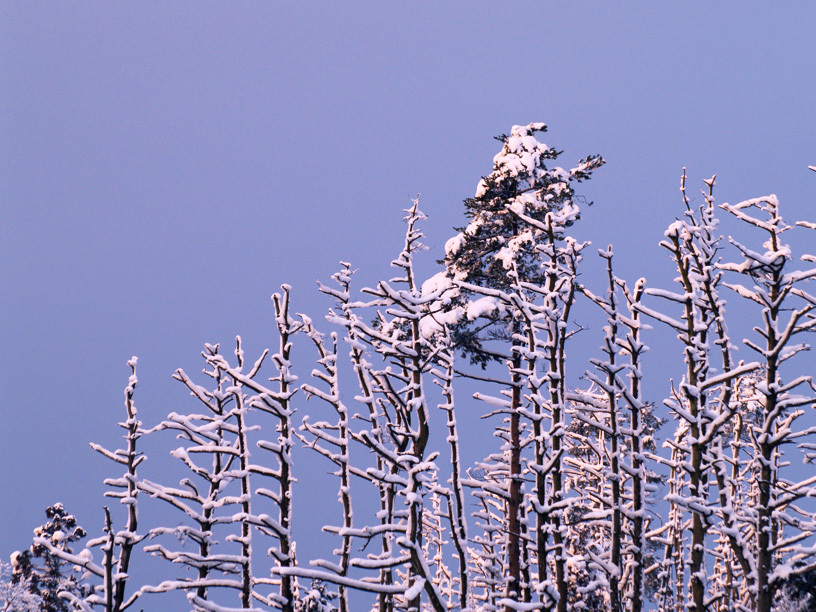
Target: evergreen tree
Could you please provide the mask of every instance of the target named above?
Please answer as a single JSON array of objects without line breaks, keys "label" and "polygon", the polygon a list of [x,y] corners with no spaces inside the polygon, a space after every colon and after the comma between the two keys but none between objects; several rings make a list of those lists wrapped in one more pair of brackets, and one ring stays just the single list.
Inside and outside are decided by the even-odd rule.
[{"label": "evergreen tree", "polygon": [[[776,589],[773,608],[774,612],[816,612],[816,569],[806,570],[802,573],[793,573],[779,583]],[[796,566],[794,571],[803,569],[805,564],[801,563]]]},{"label": "evergreen tree", "polygon": [[[470,223],[446,243],[444,265],[461,293],[453,305],[462,315],[452,327],[453,342],[475,363],[484,367],[491,361],[505,362],[509,371],[509,401],[481,396],[508,415],[504,457],[495,470],[506,482],[506,600],[512,601],[529,598],[529,578],[524,579],[531,564],[524,548],[522,430],[522,395],[526,386],[531,406],[524,410],[530,417],[534,458],[528,468],[535,478],[535,492],[530,501],[535,517],[535,560],[538,590],[543,601],[558,602],[559,611],[567,608],[566,556],[561,517],[563,490],[561,439],[564,431],[564,353],[567,325],[577,286],[577,266],[583,246],[565,233],[581,217],[572,184],[586,179],[605,162],[600,156],[588,156],[570,170],[546,165],[562,153],[538,141],[535,135],[547,131],[544,123],[532,123],[526,126],[513,126],[510,134],[497,137],[503,147],[493,160],[493,171],[479,182],[475,197],[464,200]],[[555,581],[548,577],[548,551],[554,552]],[[550,421],[550,431],[544,432],[544,420]]]},{"label": "evergreen tree", "polygon": [[[547,132],[545,123],[532,123],[526,126],[513,126],[510,135],[503,134],[495,138],[502,143],[502,149],[493,159],[493,171],[479,182],[475,196],[464,201],[469,224],[445,244],[445,259],[440,261],[455,279],[479,287],[506,290],[512,285],[508,271],[514,266],[520,281],[544,286],[548,276],[545,264],[546,255],[540,246],[547,232],[547,216],[553,213],[567,213],[564,228],[572,226],[580,217],[572,184],[590,178],[593,171],[605,163],[599,155],[586,157],[569,171],[559,167],[548,167],[548,162],[557,160],[562,153],[538,141],[535,134]],[[512,332],[506,311],[497,310],[476,320],[467,317],[454,326],[454,342],[475,363],[484,365],[491,360],[503,360],[501,355],[487,349],[485,342],[495,339],[510,340]],[[463,288],[460,304],[477,295],[478,289]]]},{"label": "evergreen tree", "polygon": [[319,580],[313,580],[311,584],[311,588],[306,592],[304,597],[297,602],[296,607],[296,612],[337,612],[337,608],[332,602],[337,598],[337,594],[332,592],[327,588],[326,584]]},{"label": "evergreen tree", "polygon": [[49,521],[34,530],[34,541],[29,550],[13,553],[12,558],[13,571],[12,584],[26,583],[31,593],[41,598],[41,612],[69,612],[68,603],[59,593],[66,592],[80,595],[83,589],[71,566],[52,550],[52,546],[68,553],[72,552],[68,545],[87,536],[84,529],[78,525],[75,517],[67,513],[60,502],[46,509],[46,515]]}]

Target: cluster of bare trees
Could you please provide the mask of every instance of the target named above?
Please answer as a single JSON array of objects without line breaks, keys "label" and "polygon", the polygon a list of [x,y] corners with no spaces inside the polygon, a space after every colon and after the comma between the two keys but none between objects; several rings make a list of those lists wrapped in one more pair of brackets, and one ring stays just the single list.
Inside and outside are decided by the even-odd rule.
[{"label": "cluster of bare trees", "polygon": [[[717,208],[710,179],[699,208],[687,197],[683,178],[684,215],[669,226],[661,243],[677,267],[673,287],[626,281],[615,274],[612,246],[598,252],[607,270],[605,287],[586,287],[578,279],[589,245],[573,235],[582,217],[573,188],[604,163],[595,155],[566,170],[553,164],[560,153],[537,140],[545,125],[514,126],[474,197],[465,201],[469,223],[446,244],[442,272],[422,282],[413,261],[422,249],[418,200],[407,212],[406,242],[393,264],[397,276],[356,292],[351,264],[344,263],[329,285],[319,285],[332,304],[322,324],[292,310],[289,286],[273,296],[277,338],[272,349],[247,362],[239,338],[230,356],[217,345],[205,345],[205,382],[178,371],[175,376],[196,400],[197,410],[174,412],[153,428],[142,427],[134,407],[135,368],[125,391],[124,449],[93,448],[125,470],[104,483],[124,508],[119,529],[107,508],[104,532],[76,555],[51,534],[37,534],[34,545],[77,567],[84,585],[61,593],[73,610],[121,612],[156,594],[182,591],[194,611],[281,610],[286,612],[607,610],[621,612],[809,610],[816,602],[809,590],[816,581],[816,432],[812,411],[816,398],[805,336],[816,329],[816,294],[806,286],[816,275],[816,257],[794,255],[782,236],[788,230],[775,195]],[[643,368],[649,324],[667,326],[676,334],[685,369],[667,376],[665,399],[644,397]],[[171,453],[189,472],[178,484],[158,483],[141,476],[139,438],[174,433],[182,444]],[[496,442],[477,462],[466,462],[458,426],[457,397],[476,398]],[[588,306],[604,320],[600,352],[588,359],[569,352],[576,309]],[[296,483],[297,454],[317,452],[336,476],[336,490],[301,492]],[[296,527],[299,505],[337,496],[337,520],[319,535],[301,533]],[[170,580],[135,586],[129,576],[138,551],[164,560]],[[178,512],[177,527],[142,527],[137,508],[143,503],[162,503]],[[740,342],[730,336],[726,306],[742,317],[753,310],[753,335]],[[746,227],[746,238],[723,240],[717,226],[720,209]],[[298,559],[295,538],[324,538],[326,557]],[[751,360],[736,360],[735,349],[743,343]],[[816,224],[797,221],[795,231],[813,231]],[[668,409],[656,417],[654,398]]]}]

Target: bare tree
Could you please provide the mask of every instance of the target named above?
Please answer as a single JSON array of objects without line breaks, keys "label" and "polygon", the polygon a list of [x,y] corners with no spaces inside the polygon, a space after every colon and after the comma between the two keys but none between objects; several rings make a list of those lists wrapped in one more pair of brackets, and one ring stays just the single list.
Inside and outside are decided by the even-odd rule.
[{"label": "bare tree", "polygon": [[[686,372],[665,403],[677,420],[678,425],[673,440],[667,441],[672,457],[665,461],[671,469],[670,518],[663,529],[667,569],[673,565],[676,587],[673,597],[664,600],[664,608],[671,600],[698,612],[704,612],[714,600],[707,583],[706,557],[709,553],[708,538],[715,524],[716,505],[720,500],[709,495],[709,488],[715,483],[712,449],[721,447],[722,426],[729,421],[735,409],[730,400],[736,379],[756,369],[759,363],[734,364],[731,355],[731,342],[725,322],[724,302],[719,295],[722,273],[717,267],[720,249],[713,195],[714,178],[707,181],[708,191],[699,210],[693,210],[685,193],[685,172],[680,183],[686,210],[685,217],[670,225],[661,244],[670,254],[677,268],[680,291],[674,292],[653,288],[646,288],[646,294],[679,305],[682,314],[676,318],[640,304],[637,310],[674,329],[683,345]],[[685,513],[690,515],[690,543],[685,542]],[[670,572],[664,572],[664,592],[668,597]],[[688,570],[688,588],[683,587],[686,566]],[[712,353],[712,345],[720,348],[719,355]]]},{"label": "bare tree", "polygon": [[[790,360],[811,347],[799,337],[816,329],[816,297],[802,288],[803,284],[816,276],[816,266],[797,271],[790,269],[793,257],[790,247],[783,242],[782,234],[792,228],[784,222],[776,195],[720,206],[746,225],[757,228],[765,235],[764,252],[753,249],[735,240],[730,240],[741,256],[741,261],[721,264],[723,270],[739,274],[749,282],[727,284],[739,295],[760,308],[762,322],[753,329],[761,338],[757,341],[746,339],[743,343],[761,357],[763,379],[755,383],[753,400],[759,404],[761,417],[757,424],[748,424],[749,444],[748,474],[755,496],[751,499],[747,525],[748,544],[740,545],[755,553],[748,566],[757,578],[750,582],[748,604],[759,612],[769,612],[772,608],[774,589],[782,579],[793,574],[804,574],[816,568],[813,547],[803,544],[816,533],[816,513],[801,501],[816,495],[816,476],[791,479],[785,475],[791,462],[786,457],[786,448],[808,452],[816,427],[797,428],[806,407],[812,407],[816,401],[812,376],[792,374],[786,381],[785,373],[790,370]],[[816,223],[797,222],[800,227],[816,230]],[[814,255],[802,255],[800,260],[816,264]]]},{"label": "bare tree", "polygon": [[[155,527],[149,531],[151,539],[171,535],[181,543],[181,548],[174,550],[162,544],[150,544],[145,550],[170,562],[191,568],[196,578],[183,577],[140,588],[140,593],[164,593],[177,590],[184,591],[196,610],[212,610],[218,606],[210,600],[210,589],[225,588],[238,592],[242,609],[251,608],[252,570],[252,557],[249,525],[250,513],[249,477],[247,443],[247,404],[242,386],[227,369],[218,345],[207,344],[202,354],[209,368],[203,372],[215,383],[211,390],[197,384],[181,369],[173,377],[182,382],[205,410],[202,414],[170,413],[166,420],[147,432],[173,431],[184,444],[171,452],[172,456],[181,461],[191,474],[180,481],[179,487],[170,487],[145,479],[138,481],[139,489],[152,497],[160,499],[182,513],[189,523],[182,522],[176,527]],[[249,380],[256,375],[262,364],[265,352],[246,376]],[[239,337],[235,351],[240,367],[243,363],[243,351]],[[195,545],[195,552],[187,551],[185,544],[189,540]],[[230,542],[238,543],[238,551],[226,547]],[[225,540],[222,545],[218,539],[222,534]]]},{"label": "bare tree", "polygon": [[[76,609],[88,612],[95,607],[101,607],[107,612],[121,612],[129,608],[139,596],[138,589],[128,594],[129,570],[134,549],[146,536],[138,534],[138,481],[137,468],[146,458],[137,448],[138,441],[142,435],[141,424],[137,417],[134,395],[138,380],[136,374],[137,357],[133,357],[127,362],[132,372],[124,391],[126,419],[118,425],[125,430],[126,447],[112,451],[92,442],[92,448],[107,458],[124,467],[125,471],[120,477],[105,479],[104,484],[110,488],[104,496],[116,499],[125,507],[126,516],[124,528],[114,531],[110,510],[105,506],[104,535],[91,540],[81,552],[74,554],[65,545],[64,538],[56,539],[40,535],[37,539],[39,546],[66,562],[85,571],[86,588],[78,590],[66,589],[60,594]],[[104,552],[101,565],[94,562],[91,548],[98,547]],[[92,586],[86,582],[94,576],[102,582]]]},{"label": "bare tree", "polygon": [[[602,309],[607,318],[604,329],[603,358],[590,360],[595,370],[585,372],[584,378],[592,385],[589,389],[570,392],[566,395],[573,403],[573,419],[568,428],[570,441],[569,476],[571,487],[581,493],[581,502],[571,508],[570,529],[573,546],[584,551],[588,568],[584,580],[587,585],[573,590],[572,597],[586,597],[585,590],[591,587],[602,609],[642,611],[645,597],[643,576],[648,557],[645,535],[648,525],[647,504],[648,480],[655,475],[646,467],[643,451],[654,450],[654,435],[658,422],[652,413],[652,408],[642,397],[642,354],[647,348],[640,339],[643,326],[638,309],[645,284],[641,278],[631,290],[625,282],[614,274],[612,246],[598,253],[606,261],[607,290],[604,296],[594,294],[584,286],[580,291]],[[603,580],[591,577],[588,573],[593,567],[604,576]]]},{"label": "bare tree", "polygon": [[[273,544],[266,553],[274,560],[270,578],[259,578],[247,568],[242,593],[242,605],[248,608],[250,597],[283,612],[294,612],[299,589],[295,575],[290,572],[296,565],[293,531],[293,491],[295,479],[293,468],[292,451],[296,438],[292,418],[294,411],[291,398],[297,391],[297,378],[292,369],[291,355],[293,336],[304,328],[305,323],[293,318],[290,313],[290,287],[284,284],[282,293],[272,295],[278,338],[278,350],[270,357],[275,373],[269,380],[271,386],[260,382],[256,377],[264,356],[245,374],[242,351],[235,351],[239,361],[236,366],[229,365],[222,356],[215,354],[209,356],[208,361],[215,368],[222,370],[233,379],[230,391],[240,409],[236,415],[243,418],[238,423],[238,447],[242,454],[240,469],[244,478],[264,479],[274,485],[253,488],[242,480],[242,500],[244,513],[240,516],[242,528],[241,541],[246,558],[251,561],[250,526],[271,539]],[[274,440],[259,440],[256,445],[272,455],[272,467],[251,462],[245,433],[248,426],[244,417],[251,408],[274,418],[274,431],[277,435]],[[273,503],[274,515],[252,512],[249,502],[254,497]],[[251,587],[256,584],[275,585],[277,592],[265,596]]]}]

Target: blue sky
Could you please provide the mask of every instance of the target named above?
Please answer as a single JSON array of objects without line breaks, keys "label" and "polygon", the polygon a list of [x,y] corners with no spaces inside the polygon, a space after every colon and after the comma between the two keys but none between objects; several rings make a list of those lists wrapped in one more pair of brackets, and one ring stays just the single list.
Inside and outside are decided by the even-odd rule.
[{"label": "blue sky", "polygon": [[680,171],[687,165],[692,191],[717,172],[717,198],[730,202],[776,192],[790,218],[815,218],[816,175],[806,169],[816,162],[816,83],[814,75],[816,9],[811,3],[600,3],[578,2],[260,3],[0,3],[0,341],[0,555],[26,546],[47,505],[60,500],[94,533],[101,523],[102,481],[110,468],[87,447],[89,440],[116,446],[128,358],[140,356],[138,402],[144,423],[152,425],[186,401],[186,392],[169,377],[178,366],[197,373],[203,342],[230,342],[240,333],[250,354],[265,347],[273,326],[269,296],[283,282],[293,285],[296,307],[318,319],[328,304],[315,292],[315,279],[327,279],[342,259],[354,262],[364,283],[388,274],[387,264],[401,247],[401,210],[421,192],[429,253],[424,270],[431,272],[446,240],[463,221],[461,200],[471,195],[498,148],[492,137],[519,123],[544,120],[551,128],[544,141],[564,151],[564,164],[598,152],[609,162],[580,192],[597,203],[585,215],[583,235],[599,247],[615,242],[621,275],[671,283],[669,263],[656,245],[668,223],[682,211],[678,190]]}]

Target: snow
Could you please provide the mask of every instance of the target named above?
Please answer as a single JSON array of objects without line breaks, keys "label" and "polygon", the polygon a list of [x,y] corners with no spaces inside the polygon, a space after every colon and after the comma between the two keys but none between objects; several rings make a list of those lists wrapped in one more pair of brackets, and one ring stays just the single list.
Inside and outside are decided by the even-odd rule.
[{"label": "snow", "polygon": [[425,585],[426,581],[422,578],[416,579],[410,588],[405,591],[404,596],[406,600],[410,601],[414,599],[419,596]]},{"label": "snow", "polygon": [[491,315],[497,311],[503,310],[502,306],[497,299],[489,296],[487,296],[470,302],[467,304],[466,311],[466,315],[469,320],[474,320],[478,318]]},{"label": "snow", "polygon": [[432,276],[421,285],[421,295],[424,297],[431,295],[440,295],[444,292],[452,289],[454,285],[453,281],[445,271],[442,271]]}]

